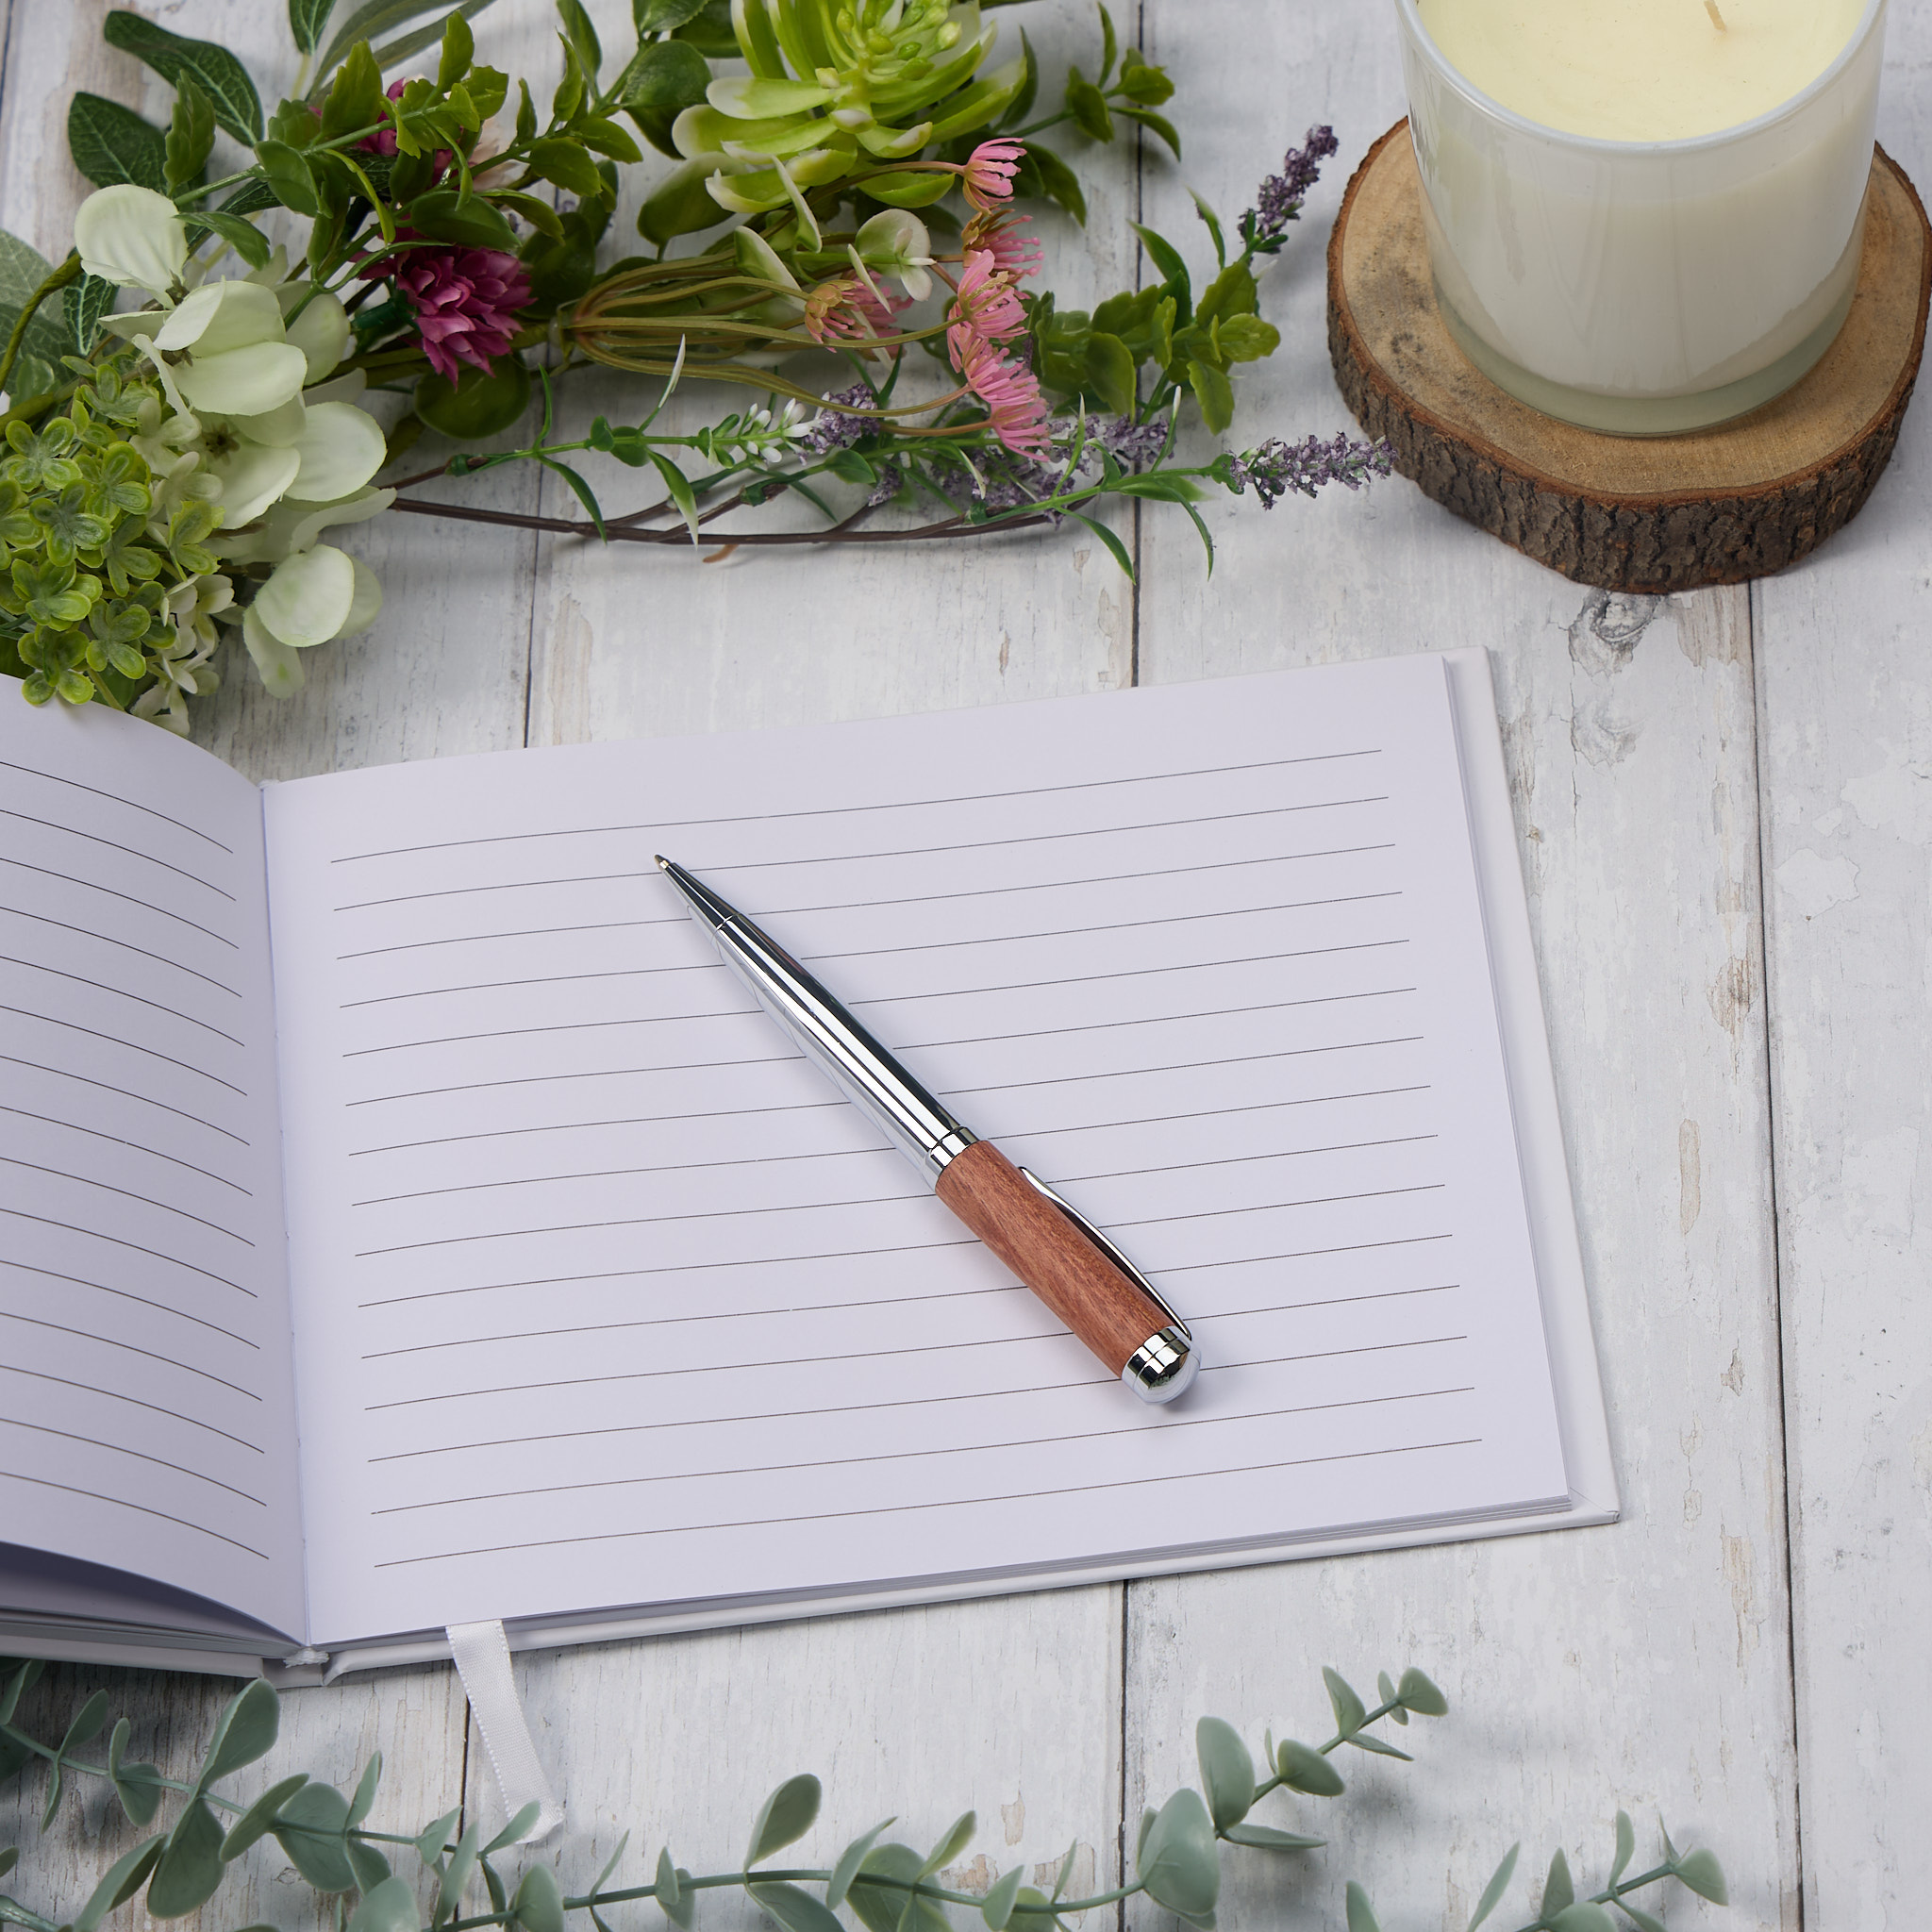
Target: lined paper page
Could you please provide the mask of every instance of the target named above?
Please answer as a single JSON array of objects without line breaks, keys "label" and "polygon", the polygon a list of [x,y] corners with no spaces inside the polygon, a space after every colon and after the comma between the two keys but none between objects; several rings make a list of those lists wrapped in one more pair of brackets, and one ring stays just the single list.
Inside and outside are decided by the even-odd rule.
[{"label": "lined paper page", "polygon": [[[381,771],[272,788],[269,799],[316,1637],[325,1643],[473,1618],[840,1587],[1534,1507],[1566,1493],[1442,663],[1422,660],[760,737],[570,749]],[[1135,1403],[975,1241],[741,991],[651,861],[676,857],[803,957],[968,1123],[1056,1183],[1141,1261],[1196,1330],[1208,1367],[1185,1402],[1158,1411]]]},{"label": "lined paper page", "polygon": [[203,752],[103,708],[30,709],[0,682],[0,1513],[8,1541],[137,1573],[216,1600],[292,1635],[301,1628],[301,1560],[260,808],[258,789]]}]

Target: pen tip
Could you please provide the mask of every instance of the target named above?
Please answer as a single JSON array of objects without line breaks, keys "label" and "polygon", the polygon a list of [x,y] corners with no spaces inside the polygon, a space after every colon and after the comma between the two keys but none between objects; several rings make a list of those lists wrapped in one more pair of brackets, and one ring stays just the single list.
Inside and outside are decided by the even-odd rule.
[{"label": "pen tip", "polygon": [[671,869],[671,862],[662,855],[654,855],[656,864],[662,870],[668,874]]}]

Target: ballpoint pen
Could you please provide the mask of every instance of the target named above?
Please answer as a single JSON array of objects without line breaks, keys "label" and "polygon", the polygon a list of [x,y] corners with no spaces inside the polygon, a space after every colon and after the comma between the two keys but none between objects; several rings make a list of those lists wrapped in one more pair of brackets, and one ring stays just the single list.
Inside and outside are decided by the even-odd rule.
[{"label": "ballpoint pen", "polygon": [[713,941],[723,960],[762,1008],[879,1127],[956,1215],[1140,1398],[1164,1404],[1184,1392],[1198,1373],[1198,1352],[1187,1326],[1141,1273],[1104,1234],[1042,1181],[962,1124],[882,1046],[819,981],[762,930],[682,867],[658,855],[657,862],[686,900],[692,917]]}]

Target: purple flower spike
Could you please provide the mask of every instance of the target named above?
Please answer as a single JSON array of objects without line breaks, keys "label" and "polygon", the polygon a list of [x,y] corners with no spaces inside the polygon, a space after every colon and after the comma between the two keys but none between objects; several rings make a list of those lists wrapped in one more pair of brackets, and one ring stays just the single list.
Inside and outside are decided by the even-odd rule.
[{"label": "purple flower spike", "polygon": [[1280,173],[1264,179],[1257,192],[1257,206],[1253,212],[1257,236],[1263,240],[1276,237],[1288,223],[1298,218],[1308,192],[1320,177],[1322,161],[1338,154],[1339,142],[1332,128],[1324,125],[1308,129],[1303,148],[1288,150]]},{"label": "purple flower spike", "polygon": [[1371,476],[1388,476],[1392,471],[1394,451],[1387,441],[1372,443],[1354,441],[1340,433],[1331,442],[1313,436],[1295,445],[1274,438],[1231,460],[1228,486],[1239,495],[1252,485],[1264,508],[1272,508],[1276,501],[1291,492],[1313,498],[1324,485],[1340,484],[1352,491],[1360,489]]}]

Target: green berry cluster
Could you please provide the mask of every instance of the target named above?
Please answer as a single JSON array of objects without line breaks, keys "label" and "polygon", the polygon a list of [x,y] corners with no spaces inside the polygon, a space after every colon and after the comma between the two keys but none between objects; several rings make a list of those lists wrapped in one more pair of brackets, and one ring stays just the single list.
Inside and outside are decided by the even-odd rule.
[{"label": "green berry cluster", "polygon": [[208,661],[218,641],[211,618],[231,601],[230,588],[207,542],[221,518],[213,504],[160,487],[142,441],[165,463],[171,454],[146,435],[170,410],[151,369],[130,349],[97,362],[67,358],[77,383],[65,413],[45,418],[37,427],[11,422],[0,468],[0,671],[21,677],[29,703],[100,701],[186,731],[188,696],[210,694],[219,680]]}]

